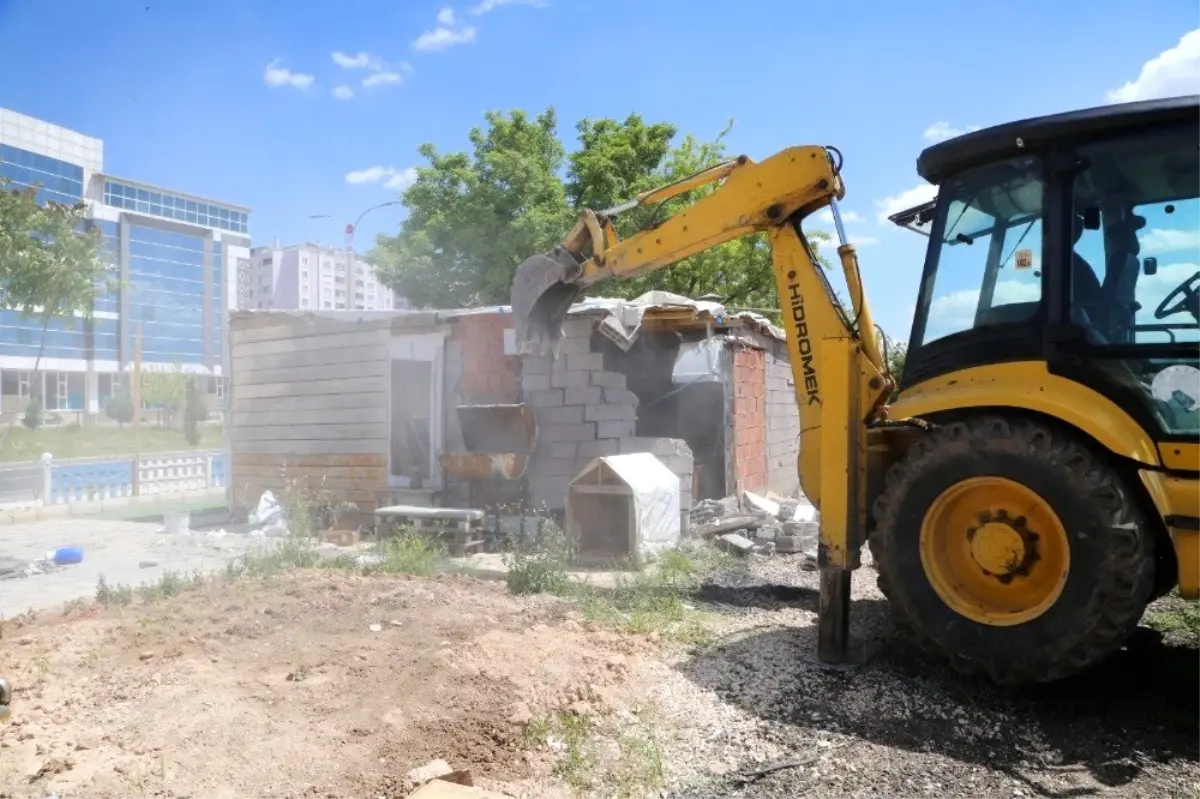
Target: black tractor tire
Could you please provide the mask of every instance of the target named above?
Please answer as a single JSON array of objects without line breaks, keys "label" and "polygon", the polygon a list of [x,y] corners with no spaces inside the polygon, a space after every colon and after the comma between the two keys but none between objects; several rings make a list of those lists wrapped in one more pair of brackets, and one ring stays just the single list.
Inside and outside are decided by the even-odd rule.
[{"label": "black tractor tire", "polygon": [[[1135,629],[1152,595],[1155,582],[1155,540],[1134,496],[1104,454],[1058,426],[1019,416],[987,415],[946,423],[921,438],[888,471],[874,507],[875,526],[868,540],[882,591],[889,600],[894,614],[923,650],[942,657],[961,673],[986,675],[996,683],[1009,685],[1051,682],[1084,671],[1116,651]],[[966,618],[944,604],[924,573],[919,550],[920,529],[928,507],[944,490],[963,479],[977,476],[1000,476],[1032,488],[1052,506],[1066,531],[1071,563],[1064,587],[1056,602],[1037,618],[1011,626],[986,625]]]}]

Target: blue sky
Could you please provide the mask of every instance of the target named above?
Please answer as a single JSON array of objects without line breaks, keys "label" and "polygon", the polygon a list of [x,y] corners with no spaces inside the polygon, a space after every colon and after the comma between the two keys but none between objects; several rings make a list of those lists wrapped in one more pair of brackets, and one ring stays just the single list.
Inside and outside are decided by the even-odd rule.
[{"label": "blue sky", "polygon": [[[1117,100],[1193,92],[1200,88],[1200,15],[1194,0],[1015,0],[990,4],[937,0],[924,3],[674,0],[471,0],[453,5],[422,0],[344,0],[340,2],[112,0],[0,0],[0,105],[104,139],[106,171],[250,206],[254,244],[312,238],[340,244],[342,226],[369,206],[394,198],[423,141],[445,150],[466,149],[468,132],[486,110],[556,106],[569,148],[576,119],[634,112],[708,138],[733,117],[730,148],[759,159],[790,144],[835,144],[845,153],[851,237],[858,239],[870,297],[884,329],[906,339],[925,240],[880,221],[883,211],[921,198],[915,157],[931,140],[966,128]],[[402,207],[376,209],[360,226],[359,249],[400,222]]]}]

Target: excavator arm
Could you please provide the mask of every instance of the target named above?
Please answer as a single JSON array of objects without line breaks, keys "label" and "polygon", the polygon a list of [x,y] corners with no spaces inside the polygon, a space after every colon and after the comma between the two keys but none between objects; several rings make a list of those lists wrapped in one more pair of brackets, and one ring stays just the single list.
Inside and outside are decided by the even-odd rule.
[{"label": "excavator arm", "polygon": [[[626,203],[600,212],[587,210],[554,250],[529,258],[518,268],[511,295],[518,347],[524,353],[555,351],[567,310],[589,286],[603,279],[626,279],[644,275],[741,236],[765,231],[771,246],[773,269],[794,379],[800,423],[798,468],[801,487],[821,513],[819,555],[821,586],[818,656],[826,661],[844,661],[847,646],[850,576],[865,538],[867,499],[867,426],[886,420],[885,401],[893,386],[878,345],[853,246],[847,242],[836,202],[844,196],[838,151],[818,146],[789,147],[759,164],[744,156],[643,194]],[[849,309],[840,303],[802,232],[803,218],[827,206],[832,211],[839,240],[838,254],[850,296]],[[652,206],[719,180],[722,184],[675,215],[622,240],[617,235],[611,218],[632,208]]]}]

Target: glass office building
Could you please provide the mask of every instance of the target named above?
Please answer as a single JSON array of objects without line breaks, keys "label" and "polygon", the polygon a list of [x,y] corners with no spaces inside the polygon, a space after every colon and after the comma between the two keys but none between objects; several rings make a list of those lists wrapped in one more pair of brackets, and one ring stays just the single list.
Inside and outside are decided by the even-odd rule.
[{"label": "glass office building", "polygon": [[[0,174],[13,186],[36,186],[40,202],[87,203],[91,221],[103,235],[103,252],[110,265],[113,285],[97,285],[92,320],[51,320],[43,339],[42,321],[11,311],[0,311],[0,412],[17,410],[31,392],[42,395],[46,410],[99,414],[110,397],[126,388],[139,338],[144,369],[179,367],[198,376],[208,391],[222,398],[226,358],[224,328],[237,294],[225,265],[249,257],[248,209],[103,173],[103,142],[5,109],[0,109]],[[37,379],[31,374],[40,348],[42,358]]]}]

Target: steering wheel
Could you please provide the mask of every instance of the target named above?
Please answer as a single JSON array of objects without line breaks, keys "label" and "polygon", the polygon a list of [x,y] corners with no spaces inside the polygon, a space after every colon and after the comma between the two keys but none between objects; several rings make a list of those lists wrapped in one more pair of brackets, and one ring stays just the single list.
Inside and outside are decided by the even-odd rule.
[{"label": "steering wheel", "polygon": [[1200,313],[1200,270],[1172,290],[1159,304],[1154,313],[1155,318],[1160,320],[1186,310],[1199,317]]}]

